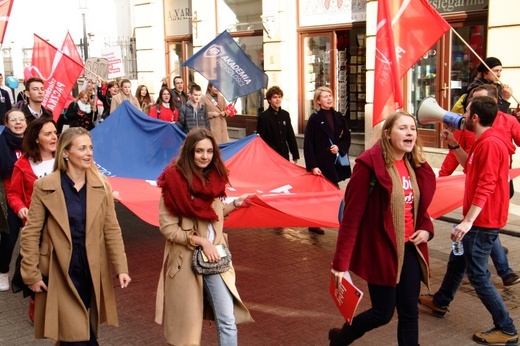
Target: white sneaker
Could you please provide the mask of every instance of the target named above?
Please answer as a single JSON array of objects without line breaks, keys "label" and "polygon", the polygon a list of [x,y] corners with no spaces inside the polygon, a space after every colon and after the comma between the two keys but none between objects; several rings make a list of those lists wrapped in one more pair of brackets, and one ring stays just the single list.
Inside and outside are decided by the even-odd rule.
[{"label": "white sneaker", "polygon": [[0,273],[0,291],[8,291],[9,289],[9,281],[8,274],[6,273]]}]

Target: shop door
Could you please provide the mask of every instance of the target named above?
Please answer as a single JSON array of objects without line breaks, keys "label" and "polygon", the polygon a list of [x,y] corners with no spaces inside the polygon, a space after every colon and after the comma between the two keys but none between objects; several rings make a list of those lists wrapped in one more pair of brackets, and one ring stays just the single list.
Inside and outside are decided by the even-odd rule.
[{"label": "shop door", "polygon": [[314,112],[313,99],[315,90],[321,86],[326,86],[330,88],[334,91],[336,88],[336,79],[334,72],[336,68],[335,57],[335,51],[330,47],[335,47],[335,39],[332,31],[327,33],[303,34],[301,36],[302,58],[301,80],[303,81],[303,86],[300,109],[301,109],[299,125],[299,132],[303,133],[309,117]]},{"label": "shop door", "polygon": [[185,91],[190,83],[194,81],[194,71],[186,67],[181,69],[181,64],[186,60],[193,55],[193,48],[192,44],[188,41],[174,41],[170,42],[166,42],[167,48],[166,50],[167,52],[166,68],[168,75],[169,88],[174,88],[173,80],[175,76],[180,76],[183,78]]}]

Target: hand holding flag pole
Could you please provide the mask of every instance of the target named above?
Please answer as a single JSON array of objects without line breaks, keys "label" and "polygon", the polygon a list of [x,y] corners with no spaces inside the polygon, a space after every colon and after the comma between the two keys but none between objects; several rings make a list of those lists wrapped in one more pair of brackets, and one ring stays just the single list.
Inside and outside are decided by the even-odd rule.
[{"label": "hand holding flag pole", "polygon": [[[488,70],[497,80],[499,84],[505,85],[506,84],[502,83],[498,77],[479,55],[473,49],[461,36],[456,30],[451,27],[451,31],[467,46],[471,53],[473,53],[478,59]],[[519,105],[520,103],[513,94],[511,96]]]}]

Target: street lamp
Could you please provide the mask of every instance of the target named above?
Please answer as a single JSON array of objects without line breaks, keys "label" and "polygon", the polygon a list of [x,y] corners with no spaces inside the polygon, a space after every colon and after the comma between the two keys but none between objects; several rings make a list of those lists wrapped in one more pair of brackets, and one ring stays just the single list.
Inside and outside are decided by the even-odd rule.
[{"label": "street lamp", "polygon": [[78,3],[79,8],[82,12],[83,30],[83,41],[82,43],[84,55],[85,62],[88,58],[88,45],[86,27],[86,23],[85,16],[87,8],[87,0],[78,0],[79,5]]}]

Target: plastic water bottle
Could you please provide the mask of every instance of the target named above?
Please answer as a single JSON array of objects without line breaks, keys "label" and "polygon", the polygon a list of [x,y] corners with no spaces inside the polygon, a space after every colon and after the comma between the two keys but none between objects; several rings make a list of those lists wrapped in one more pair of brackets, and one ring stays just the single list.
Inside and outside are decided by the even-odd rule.
[{"label": "plastic water bottle", "polygon": [[[452,246],[453,254],[456,256],[461,256],[464,254],[464,250],[462,242],[458,242],[452,241]],[[453,224],[453,228],[455,228],[457,225],[458,224]]]},{"label": "plastic water bottle", "polygon": [[462,256],[464,253],[463,243],[462,242],[458,242],[452,241],[452,245],[453,253],[455,256]]}]

